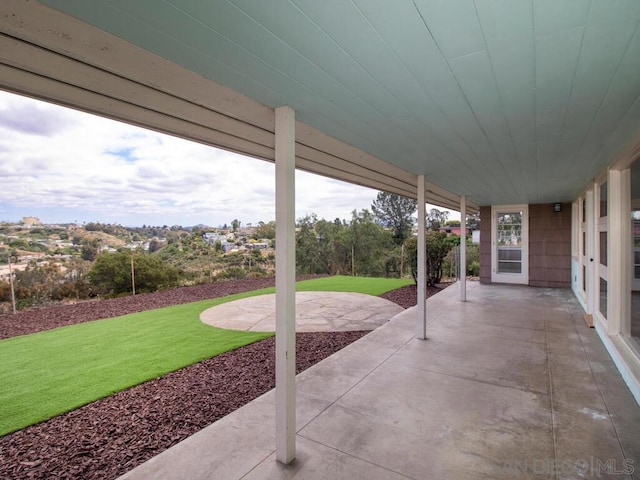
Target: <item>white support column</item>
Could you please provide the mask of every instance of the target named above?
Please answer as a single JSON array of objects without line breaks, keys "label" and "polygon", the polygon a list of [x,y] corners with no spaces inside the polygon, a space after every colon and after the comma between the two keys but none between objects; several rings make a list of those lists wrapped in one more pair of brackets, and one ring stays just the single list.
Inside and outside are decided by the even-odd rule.
[{"label": "white support column", "polygon": [[426,222],[425,179],[424,175],[418,175],[418,186],[417,190],[418,206],[418,226],[417,249],[417,311],[418,315],[417,322],[417,337],[420,339],[426,339],[426,326],[427,322],[426,313],[426,231],[425,227]]},{"label": "white support column", "polygon": [[295,374],[295,111],[287,106],[275,108],[275,158],[276,180],[276,355],[276,460],[287,465],[295,459],[296,413]]},{"label": "white support column", "polygon": [[460,214],[461,218],[460,225],[460,275],[460,285],[461,301],[464,302],[466,301],[466,233],[466,198],[463,194],[460,198]]}]

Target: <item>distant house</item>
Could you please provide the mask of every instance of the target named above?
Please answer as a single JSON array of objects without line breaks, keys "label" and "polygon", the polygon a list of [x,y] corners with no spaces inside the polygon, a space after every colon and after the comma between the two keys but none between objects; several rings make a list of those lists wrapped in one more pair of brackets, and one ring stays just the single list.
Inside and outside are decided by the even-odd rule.
[{"label": "distant house", "polygon": [[[461,226],[459,225],[447,225],[442,227],[441,228],[440,226],[439,231],[447,234],[447,236],[454,235],[454,234],[460,236],[461,234]],[[470,234],[470,230],[467,226],[466,230],[466,234]]]},{"label": "distant house", "polygon": [[36,225],[43,225],[38,217],[23,217],[21,222],[25,227],[29,228]]},{"label": "distant house", "polygon": [[268,248],[270,243],[266,242],[255,242],[251,243],[247,243],[245,248],[250,249],[263,250]]},{"label": "distant house", "polygon": [[238,246],[234,243],[230,242],[223,242],[222,244],[222,248],[224,253],[227,253],[233,250],[238,250]]},{"label": "distant house", "polygon": [[203,234],[203,239],[207,242],[211,244],[215,244],[218,240],[219,241],[224,244],[227,240],[227,235],[225,234],[220,233],[216,232],[208,232]]},{"label": "distant house", "polygon": [[249,226],[245,226],[247,227],[242,227],[238,229],[238,234],[248,236],[254,236],[257,230],[257,227]]}]

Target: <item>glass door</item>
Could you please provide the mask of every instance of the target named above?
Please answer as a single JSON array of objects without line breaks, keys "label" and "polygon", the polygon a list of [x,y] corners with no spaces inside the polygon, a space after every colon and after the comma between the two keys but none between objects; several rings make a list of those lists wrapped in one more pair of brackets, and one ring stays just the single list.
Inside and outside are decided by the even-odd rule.
[{"label": "glass door", "polygon": [[528,210],[526,205],[514,206],[492,207],[492,282],[503,283],[509,283],[528,284]]},{"label": "glass door", "polygon": [[598,305],[597,313],[599,314],[600,318],[606,321],[608,317],[609,284],[608,271],[608,185],[606,180],[601,182],[596,190],[597,194],[596,209],[597,207],[597,231],[596,244],[597,248],[596,263],[597,269],[596,286],[598,293],[596,297]]}]

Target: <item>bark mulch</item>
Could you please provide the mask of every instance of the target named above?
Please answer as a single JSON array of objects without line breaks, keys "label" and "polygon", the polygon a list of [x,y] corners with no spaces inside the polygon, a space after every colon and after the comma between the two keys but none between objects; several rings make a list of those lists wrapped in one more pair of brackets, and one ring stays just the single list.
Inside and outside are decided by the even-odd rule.
[{"label": "bark mulch", "polygon": [[[275,279],[271,277],[226,281],[179,288],[163,291],[116,298],[80,301],[76,303],[54,304],[22,310],[14,314],[0,314],[0,339],[37,332],[98,319],[107,318],[169,306],[220,297],[273,286],[275,285]],[[318,275],[307,275],[296,278],[300,280],[320,277]]]},{"label": "bark mulch", "polygon": [[[380,295],[380,297],[393,302],[406,309],[417,304],[417,289],[415,285],[409,285]],[[446,284],[442,284],[438,287],[427,287],[427,297],[431,296],[437,293],[447,286]]]},{"label": "bark mulch", "polygon": [[[95,479],[106,480],[116,478],[271,389],[275,386],[275,338],[269,338],[204,361],[97,401],[75,410],[0,438],[0,479]],[[177,289],[169,292],[43,308],[0,317],[0,338],[86,321],[191,301],[220,296],[272,285],[274,279],[252,279]],[[302,371],[360,338],[368,332],[297,333],[297,372]],[[409,286],[381,296],[406,308],[416,304],[416,286]],[[6,318],[21,316],[28,327],[16,328],[20,321],[5,327]],[[428,294],[436,293],[440,289],[431,289]],[[55,320],[60,315],[62,324]]]}]

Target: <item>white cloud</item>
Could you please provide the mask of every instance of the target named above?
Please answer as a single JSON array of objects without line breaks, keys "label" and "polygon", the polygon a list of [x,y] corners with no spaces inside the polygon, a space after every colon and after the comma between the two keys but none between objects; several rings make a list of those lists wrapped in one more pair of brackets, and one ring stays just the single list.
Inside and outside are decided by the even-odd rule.
[{"label": "white cloud", "polygon": [[[15,220],[28,213],[42,216],[44,222],[81,221],[109,221],[127,225],[154,224],[223,224],[237,218],[245,224],[271,220],[275,217],[274,196],[274,168],[272,164],[82,113],[6,93],[0,93],[0,220]],[[350,218],[351,211],[370,207],[377,191],[302,172],[296,172],[296,217],[314,213],[323,218]]]}]

